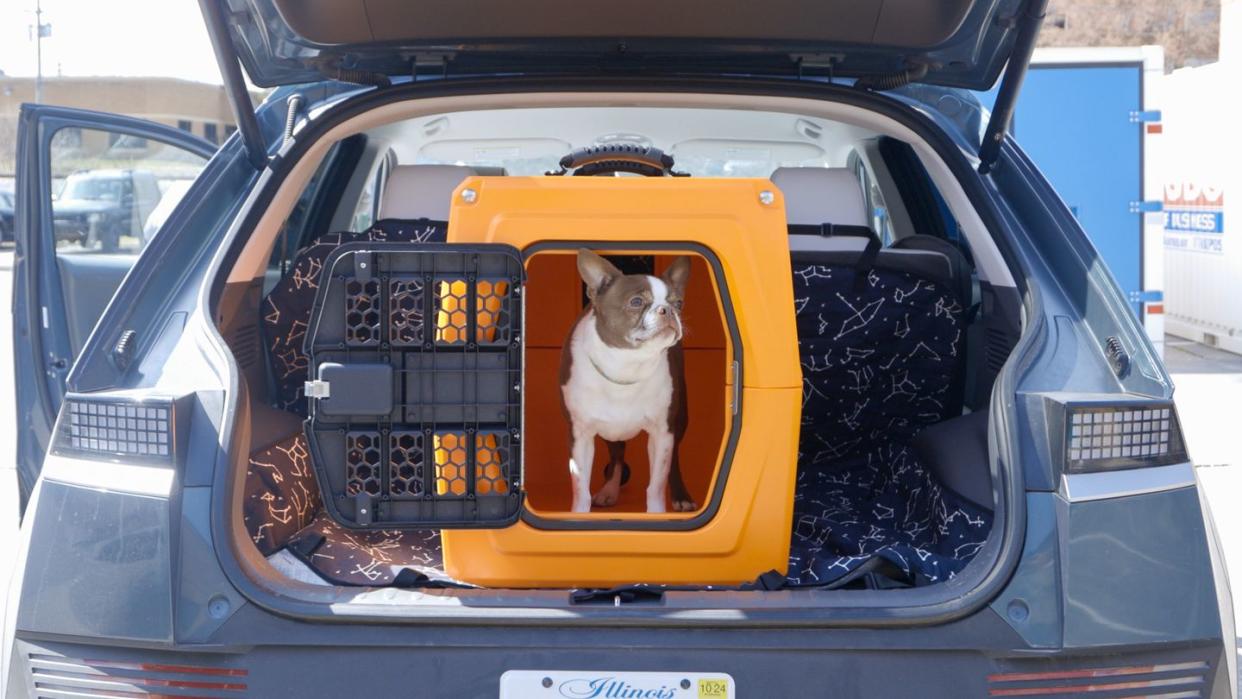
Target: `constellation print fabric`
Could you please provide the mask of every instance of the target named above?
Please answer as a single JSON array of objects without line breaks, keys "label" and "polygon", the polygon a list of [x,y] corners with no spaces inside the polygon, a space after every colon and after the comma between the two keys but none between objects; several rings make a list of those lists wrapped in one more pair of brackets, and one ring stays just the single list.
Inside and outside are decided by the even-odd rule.
[{"label": "constellation print fabric", "polygon": [[389,219],[379,221],[368,231],[325,234],[297,254],[291,269],[275,286],[265,299],[261,311],[268,349],[268,355],[276,390],[274,402],[277,407],[302,415],[308,414],[308,406],[303,392],[308,373],[308,360],[303,345],[324,264],[332,252],[342,244],[360,241],[423,242],[445,242],[447,234],[447,223],[438,221]]},{"label": "constellation print fabric", "polygon": [[841,577],[876,555],[898,566],[914,584],[931,584],[952,577],[974,556],[990,531],[990,514],[942,487],[907,445],[921,428],[959,414],[965,319],[963,303],[948,288],[920,276],[876,266],[858,286],[851,266],[795,263],[793,273],[796,318],[803,375],[803,403],[789,580],[798,584],[825,584]]},{"label": "constellation print fabric", "polygon": [[384,586],[394,584],[401,569],[409,569],[436,579],[444,579],[440,533],[436,530],[392,531],[352,531],[338,525],[324,512],[293,538],[289,550],[332,584],[362,586]]},{"label": "constellation print fabric", "polygon": [[243,520],[249,535],[261,553],[268,555],[284,547],[295,534],[313,521],[322,506],[319,486],[314,473],[306,440],[300,431],[270,446],[251,453],[247,469],[243,507]]}]

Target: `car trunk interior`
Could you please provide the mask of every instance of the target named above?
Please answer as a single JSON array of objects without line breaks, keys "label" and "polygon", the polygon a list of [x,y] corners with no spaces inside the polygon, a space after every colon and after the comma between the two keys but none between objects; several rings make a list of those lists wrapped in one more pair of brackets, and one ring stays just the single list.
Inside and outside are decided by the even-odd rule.
[{"label": "car trunk interior", "polygon": [[[444,586],[451,597],[479,583],[446,570],[445,556],[505,554],[486,525],[468,531],[424,526],[358,527],[325,505],[322,469],[339,466],[317,450],[302,423],[313,411],[302,390],[316,370],[303,350],[317,294],[341,244],[453,244],[452,195],[467,179],[545,177],[573,147],[623,142],[664,149],[688,178],[749,178],[766,181],[782,195],[781,253],[788,267],[769,282],[789,289],[796,365],[800,428],[783,467],[791,470],[791,513],[779,526],[759,515],[748,519],[787,549],[778,587],[797,590],[884,591],[935,586],[958,576],[988,539],[996,507],[987,442],[991,386],[1021,332],[1012,282],[994,275],[999,253],[963,208],[964,196],[944,189],[921,150],[878,129],[802,114],[730,109],[674,109],[631,107],[518,108],[500,118],[490,110],[447,112],[391,121],[342,139],[328,150],[269,240],[266,269],[242,282],[234,271],[217,307],[218,327],[236,357],[249,396],[250,458],[238,488],[237,527],[270,567],[272,579],[351,588]],[[559,402],[561,355],[568,332],[588,303],[568,244],[525,254],[521,327],[521,468],[508,479],[523,495],[520,537],[537,551],[537,537],[585,522],[614,540],[694,536],[729,518],[712,504],[716,487],[727,489],[734,434],[763,419],[763,402],[744,402],[734,419],[734,372],[760,370],[740,349],[732,307],[749,302],[720,277],[741,274],[748,260],[706,258],[693,247],[643,250],[644,232],[636,228],[631,246],[595,246],[625,272],[659,274],[681,253],[693,258],[684,321],[690,425],[681,446],[681,469],[698,510],[655,518],[644,514],[648,465],[643,434],[627,444],[628,481],[616,505],[576,516],[570,510],[568,423]],[[399,477],[396,436],[372,461],[381,503]],[[421,478],[441,477],[444,443],[437,432]],[[592,493],[602,484],[608,451],[597,444]],[[747,579],[701,581],[728,589],[753,589],[758,568]],[[669,531],[627,529],[624,523],[656,519],[674,523]],[[489,587],[574,588],[611,585],[523,583]],[[671,582],[660,579],[603,578],[616,585]],[[484,467],[476,464],[471,484],[483,479]]]}]

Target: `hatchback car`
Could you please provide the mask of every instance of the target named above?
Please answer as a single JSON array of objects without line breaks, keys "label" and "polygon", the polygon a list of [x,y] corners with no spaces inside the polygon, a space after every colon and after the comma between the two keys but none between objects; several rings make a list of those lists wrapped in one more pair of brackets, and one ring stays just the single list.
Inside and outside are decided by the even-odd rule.
[{"label": "hatchback car", "polygon": [[[576,2],[459,4],[202,0],[239,129],[219,150],[179,130],[111,115],[27,104],[21,112],[14,312],[23,529],[4,630],[4,696],[498,696],[502,697],[969,696],[1227,697],[1236,695],[1233,615],[1220,548],[1180,432],[1169,378],[1128,303],[1073,216],[1006,130],[1042,16],[1043,1],[626,4],[613,10]],[[645,450],[597,455],[596,485],[609,464],[629,480],[615,503],[571,512],[558,368],[567,331],[589,304],[572,261],[580,247],[602,251],[622,272],[660,274],[686,255],[684,375],[690,418],[680,447],[683,508],[645,512]],[[58,176],[120,162],[170,181],[196,177],[167,216],[159,230],[103,255],[57,244],[54,187]],[[254,110],[241,71],[274,91]],[[992,114],[973,96],[1000,81]]]}]

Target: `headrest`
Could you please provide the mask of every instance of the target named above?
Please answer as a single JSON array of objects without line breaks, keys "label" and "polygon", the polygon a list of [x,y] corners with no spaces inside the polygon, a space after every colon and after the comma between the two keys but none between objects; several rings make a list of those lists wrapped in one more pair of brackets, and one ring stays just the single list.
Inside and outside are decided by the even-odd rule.
[{"label": "headrest", "polygon": [[452,194],[464,179],[477,174],[472,168],[453,165],[405,165],[394,167],[387,178],[379,210],[379,219],[415,219],[424,218],[440,221],[448,221]]},{"label": "headrest", "polygon": [[858,179],[850,169],[843,168],[799,167],[783,167],[775,170],[770,178],[784,195],[788,224],[818,225],[824,223],[847,225],[870,226],[871,222],[867,212],[862,189]]}]

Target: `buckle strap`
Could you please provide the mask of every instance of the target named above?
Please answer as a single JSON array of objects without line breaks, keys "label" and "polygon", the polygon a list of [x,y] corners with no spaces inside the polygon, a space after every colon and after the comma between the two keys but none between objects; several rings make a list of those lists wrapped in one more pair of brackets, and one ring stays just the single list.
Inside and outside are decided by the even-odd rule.
[{"label": "buckle strap", "polygon": [[879,235],[868,226],[847,224],[822,223],[817,225],[813,224],[790,224],[787,231],[792,235],[814,235],[824,237],[861,237],[867,240],[866,246],[853,266],[855,273],[854,292],[861,292],[883,245]]}]

